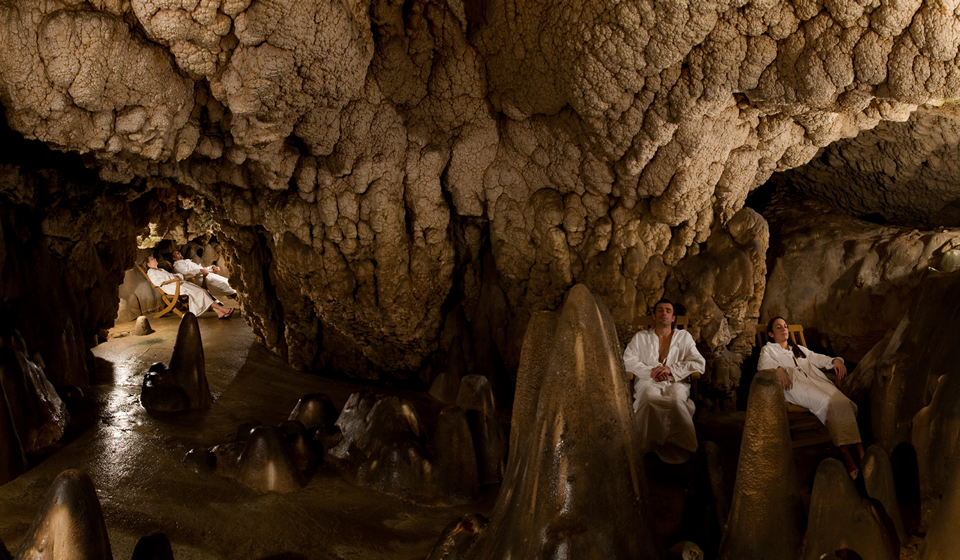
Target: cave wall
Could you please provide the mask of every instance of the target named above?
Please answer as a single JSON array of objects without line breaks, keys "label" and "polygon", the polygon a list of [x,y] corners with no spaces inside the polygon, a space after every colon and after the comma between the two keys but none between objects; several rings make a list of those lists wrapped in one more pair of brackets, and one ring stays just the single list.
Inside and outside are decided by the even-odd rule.
[{"label": "cave wall", "polygon": [[345,2],[278,0],[204,2],[91,0],[54,2],[27,0],[0,5],[0,97],[13,130],[97,163],[102,180],[202,196],[209,202],[243,296],[244,312],[261,339],[300,368],[333,367],[369,377],[400,370],[423,376],[440,344],[446,316],[462,317],[482,373],[516,366],[519,336],[531,311],[556,308],[569,286],[581,281],[605,300],[621,333],[664,292],[699,312],[698,337],[719,358],[728,345],[742,351],[763,292],[762,256],[767,236],[764,220],[741,211],[748,193],[777,172],[807,163],[822,147],[888,120],[903,121],[921,104],[959,95],[957,16],[932,4],[841,0],[826,2],[590,2],[573,9],[562,3],[485,1]]},{"label": "cave wall", "polygon": [[[42,367],[48,379],[56,386],[72,385],[83,387],[88,385],[92,357],[87,350],[96,344],[102,329],[112,326],[117,313],[118,291],[125,269],[133,263],[138,227],[143,227],[143,209],[115,193],[93,172],[85,172],[78,158],[53,153],[37,142],[26,142],[3,127],[0,133],[5,148],[0,156],[0,347],[16,348]],[[22,342],[17,342],[16,331],[22,335]]]}]

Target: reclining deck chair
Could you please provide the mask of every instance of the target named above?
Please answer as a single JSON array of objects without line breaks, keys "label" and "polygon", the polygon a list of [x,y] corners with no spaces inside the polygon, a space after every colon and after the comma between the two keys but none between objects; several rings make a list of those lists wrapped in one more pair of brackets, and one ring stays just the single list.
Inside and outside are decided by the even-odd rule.
[{"label": "reclining deck chair", "polygon": [[[172,311],[182,318],[184,313],[176,307],[181,297],[187,297],[180,294],[181,280],[178,278],[169,280],[158,286],[152,282],[146,271],[139,264],[135,265],[143,275],[151,286],[160,294],[161,300],[165,306],[162,310],[152,317],[159,318]],[[164,292],[161,286],[172,282],[176,282],[175,294],[168,294]]]},{"label": "reclining deck chair", "polygon": [[[796,404],[786,403],[789,426],[792,442],[792,448],[802,447],[830,442],[831,438],[827,429],[807,408]],[[796,324],[789,324],[788,330],[791,341],[795,344],[807,347],[802,325]],[[756,329],[756,341],[761,347],[768,342],[766,330],[767,324],[757,324]],[[840,386],[838,381],[834,381],[836,385]]]}]

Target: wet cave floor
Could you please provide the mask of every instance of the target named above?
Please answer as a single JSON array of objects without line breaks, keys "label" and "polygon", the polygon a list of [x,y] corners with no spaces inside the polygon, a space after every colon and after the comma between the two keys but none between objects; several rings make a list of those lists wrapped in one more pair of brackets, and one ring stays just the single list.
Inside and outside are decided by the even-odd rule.
[{"label": "wet cave floor", "polygon": [[[173,419],[150,417],[139,403],[141,380],[151,364],[170,360],[180,318],[173,316],[149,320],[155,332],[144,336],[132,336],[133,322],[112,328],[108,341],[95,348],[96,372],[86,395],[96,403],[91,425],[22,476],[0,487],[0,539],[13,554],[42,504],[50,483],[63,470],[74,468],[86,471],[95,482],[115,559],[130,559],[139,537],[159,531],[171,540],[175,559],[421,559],[427,556],[445,525],[466,513],[477,512],[489,517],[498,488],[490,487],[478,502],[462,506],[436,507],[418,505],[344,481],[331,466],[323,465],[302,490],[288,494],[260,493],[215,474],[196,473],[181,462],[190,449],[232,442],[240,424],[253,420],[274,425],[285,420],[303,394],[326,392],[339,409],[354,391],[372,389],[401,396],[413,403],[429,429],[444,405],[423,393],[376,385],[332,379],[296,371],[255,341],[251,328],[238,317],[222,322],[210,312],[199,318],[206,360],[206,373],[214,401],[212,409]],[[665,548],[686,536],[681,521],[685,490],[694,473],[693,464],[665,465],[651,453],[645,459],[657,532]],[[699,415],[698,430],[702,439],[711,439],[721,446],[726,479],[732,489],[744,412]],[[816,464],[831,453],[829,445],[796,450],[797,474],[808,501]],[[902,559],[915,558],[917,543],[907,543]]]}]

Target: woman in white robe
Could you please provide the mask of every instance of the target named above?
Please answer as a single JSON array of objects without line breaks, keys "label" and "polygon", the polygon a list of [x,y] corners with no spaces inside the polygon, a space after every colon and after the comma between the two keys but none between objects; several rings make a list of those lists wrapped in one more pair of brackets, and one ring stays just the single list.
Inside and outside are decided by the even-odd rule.
[{"label": "woman in white robe", "polygon": [[856,420],[857,406],[844,395],[826,376],[821,369],[833,369],[840,381],[847,373],[842,357],[833,358],[794,344],[790,339],[787,322],[781,317],[776,317],[768,323],[767,332],[770,341],[761,350],[758,366],[758,370],[776,369],[784,389],[784,395],[787,402],[808,408],[829,430],[832,441],[843,453],[848,472],[855,477],[858,470],[849,449],[852,444],[862,460],[864,452]]},{"label": "woman in white robe", "polygon": [[155,256],[150,256],[143,262],[147,267],[147,275],[153,284],[159,287],[166,293],[172,295],[176,293],[177,282],[171,280],[179,281],[180,287],[180,294],[188,296],[189,306],[189,311],[198,317],[203,313],[212,309],[217,315],[219,319],[227,319],[233,314],[233,308],[227,308],[216,302],[212,296],[205,290],[191,283],[183,281],[182,275],[174,274],[158,268],[158,264]]}]

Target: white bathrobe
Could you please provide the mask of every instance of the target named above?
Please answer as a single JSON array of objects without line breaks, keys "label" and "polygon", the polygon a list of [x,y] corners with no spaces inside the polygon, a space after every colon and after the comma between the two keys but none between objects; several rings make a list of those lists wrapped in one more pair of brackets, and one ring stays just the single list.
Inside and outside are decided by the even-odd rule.
[{"label": "white bathrobe", "polygon": [[626,347],[623,358],[625,369],[635,375],[635,394],[634,409],[641,446],[644,452],[655,449],[666,462],[672,454],[662,447],[673,445],[688,451],[695,451],[698,447],[693,420],[695,405],[690,398],[690,386],[685,380],[694,372],[704,373],[706,361],[697,350],[692,336],[687,331],[674,329],[669,351],[664,364],[671,369],[671,378],[665,381],[657,381],[651,378],[651,370],[659,364],[659,340],[653,328],[638,332]]},{"label": "white bathrobe", "polygon": [[[194,315],[198,317],[203,313],[209,310],[214,301],[213,297],[205,290],[189,282],[181,282],[180,295],[188,295],[189,303],[189,309]],[[166,293],[172,295],[176,293],[176,283],[172,282],[168,284],[161,286],[162,283],[175,278],[180,277],[180,275],[175,275],[162,269],[148,268],[147,274],[153,284],[160,287]]]},{"label": "white bathrobe", "polygon": [[856,419],[857,406],[844,395],[825,375],[819,368],[832,369],[834,358],[814,352],[804,347],[800,346],[806,358],[795,358],[791,349],[785,349],[775,342],[769,342],[762,348],[758,363],[758,370],[775,369],[780,366],[785,369],[792,383],[791,389],[783,391],[787,402],[808,408],[829,430],[833,443],[838,446],[854,444],[861,441]]},{"label": "white bathrobe", "polygon": [[174,271],[184,276],[194,275],[200,275],[204,272],[206,272],[207,285],[215,288],[231,296],[236,295],[236,291],[230,286],[227,278],[218,274],[212,272],[188,259],[181,259],[173,262],[173,267]]}]

